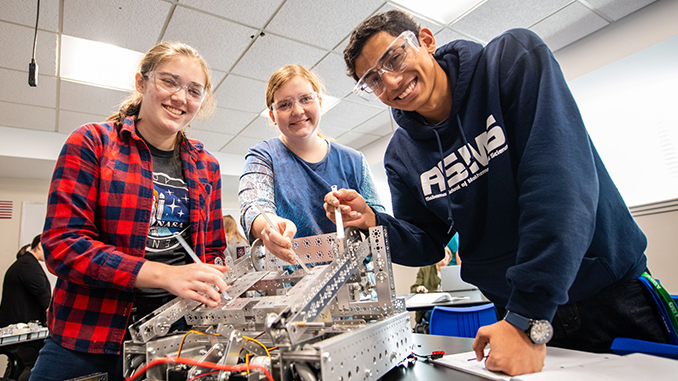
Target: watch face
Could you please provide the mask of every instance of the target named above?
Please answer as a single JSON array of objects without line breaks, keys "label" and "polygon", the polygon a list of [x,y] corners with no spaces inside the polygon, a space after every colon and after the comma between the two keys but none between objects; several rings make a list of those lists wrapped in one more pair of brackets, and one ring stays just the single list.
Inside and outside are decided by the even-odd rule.
[{"label": "watch face", "polygon": [[531,340],[536,344],[545,344],[549,342],[553,335],[553,328],[551,324],[546,320],[537,320],[532,323],[529,335]]}]

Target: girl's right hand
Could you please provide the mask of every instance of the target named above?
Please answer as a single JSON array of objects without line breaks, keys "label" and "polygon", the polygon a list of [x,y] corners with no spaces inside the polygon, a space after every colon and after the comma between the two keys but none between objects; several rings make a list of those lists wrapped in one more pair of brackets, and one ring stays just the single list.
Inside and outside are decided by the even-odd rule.
[{"label": "girl's right hand", "polygon": [[264,245],[272,254],[281,259],[292,264],[297,263],[293,253],[290,249],[292,246],[292,240],[297,231],[296,225],[292,221],[267,212],[268,217],[275,226],[275,228],[271,227],[265,220],[263,216],[259,215],[255,220],[253,224],[254,227],[263,225],[259,231],[258,238],[261,238]]},{"label": "girl's right hand", "polygon": [[[229,287],[224,280],[223,273],[228,271],[228,267],[211,264],[196,263],[178,266],[174,266],[152,261],[146,261],[139,272],[134,286],[138,288],[161,288],[179,297],[192,299],[215,308],[221,300],[221,292]],[[217,286],[218,290],[213,287]]]}]

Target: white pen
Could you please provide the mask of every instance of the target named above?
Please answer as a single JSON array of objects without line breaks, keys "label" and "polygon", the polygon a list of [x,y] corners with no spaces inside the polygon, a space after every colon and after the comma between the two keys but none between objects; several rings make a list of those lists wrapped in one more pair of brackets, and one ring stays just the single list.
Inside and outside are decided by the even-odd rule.
[{"label": "white pen", "polygon": [[[179,242],[187,252],[192,259],[196,263],[202,264],[203,263],[197,255],[190,246],[180,234],[178,234],[175,236]],[[224,290],[225,291],[221,291],[221,294],[224,299],[228,301],[229,301],[233,299],[228,295],[226,291]]]},{"label": "white pen", "polygon": [[[341,246],[339,249],[342,251],[346,248],[346,241],[344,229],[343,224],[342,213],[341,215],[340,205],[335,208],[335,217],[337,229],[337,239]],[[336,192],[338,189],[337,185],[332,185],[331,188],[332,192]]]},{"label": "white pen", "polygon": [[[253,203],[257,209],[271,228],[277,231],[278,231],[277,227],[275,225],[265,213],[262,208],[258,203],[255,202]],[[308,275],[309,271],[309,270],[299,256],[291,247],[287,249],[290,250],[294,255],[297,261]]]}]

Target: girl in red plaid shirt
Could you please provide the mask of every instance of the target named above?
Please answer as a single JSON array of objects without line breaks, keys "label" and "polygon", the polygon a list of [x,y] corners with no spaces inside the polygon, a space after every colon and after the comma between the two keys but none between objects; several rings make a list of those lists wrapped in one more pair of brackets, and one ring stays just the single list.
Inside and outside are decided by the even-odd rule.
[{"label": "girl in red plaid shirt", "polygon": [[[200,142],[186,137],[184,130],[197,114],[209,111],[213,97],[208,65],[192,47],[176,42],[165,42],[155,46],[143,58],[135,78],[136,91],[107,122],[82,125],[69,136],[58,158],[49,193],[47,215],[42,240],[48,267],[58,278],[48,312],[50,334],[33,370],[32,380],[65,380],[92,374],[107,373],[109,381],[123,379],[121,348],[129,324],[177,296],[196,300],[213,307],[219,302],[220,294],[212,285],[223,291],[227,286],[223,279],[223,254],[226,244],[221,216],[221,188],[219,164],[215,157],[208,153]],[[178,235],[184,236],[204,264],[194,263],[177,240]]]}]

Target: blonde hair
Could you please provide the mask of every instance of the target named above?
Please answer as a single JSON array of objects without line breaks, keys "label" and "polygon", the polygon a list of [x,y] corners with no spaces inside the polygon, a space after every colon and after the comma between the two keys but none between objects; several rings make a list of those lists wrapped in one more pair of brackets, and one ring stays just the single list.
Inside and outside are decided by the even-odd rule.
[{"label": "blonde hair", "polygon": [[[182,56],[193,59],[202,68],[206,82],[204,87],[206,91],[205,98],[201,105],[198,115],[200,119],[208,116],[213,112],[215,100],[212,90],[212,83],[210,77],[210,68],[204,59],[195,49],[188,45],[180,42],[172,41],[174,42],[163,42],[156,45],[149,50],[142,59],[139,65],[138,72],[143,76],[144,80],[148,79],[148,74],[164,63],[168,61]],[[111,121],[118,125],[122,125],[126,117],[133,116],[138,117],[143,99],[143,95],[136,90],[132,95],[125,99],[121,104],[118,112],[108,117],[106,121]],[[177,135],[177,148],[186,138],[184,132],[180,131]]]},{"label": "blonde hair", "polygon": [[[322,82],[318,76],[303,66],[298,64],[289,64],[282,67],[272,74],[268,81],[265,95],[267,108],[271,111],[274,101],[274,95],[277,90],[295,77],[301,77],[310,83],[313,89],[318,95],[319,101],[322,101],[321,92],[325,92],[325,88]],[[319,127],[318,130],[317,135],[323,139],[334,140],[322,134]]]},{"label": "blonde hair", "polygon": [[246,238],[238,231],[237,224],[234,218],[230,215],[224,215],[223,218],[225,233],[227,236],[227,240],[229,241],[235,236],[238,242],[242,241],[246,241]]}]

